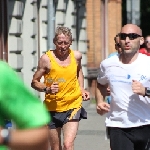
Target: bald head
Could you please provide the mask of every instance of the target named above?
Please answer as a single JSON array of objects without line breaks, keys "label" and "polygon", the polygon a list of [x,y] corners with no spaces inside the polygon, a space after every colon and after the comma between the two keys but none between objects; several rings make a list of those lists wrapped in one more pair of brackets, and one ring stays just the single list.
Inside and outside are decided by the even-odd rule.
[{"label": "bald head", "polygon": [[140,29],[141,28],[136,25],[132,24],[127,24],[123,26],[121,30],[121,33],[135,33],[142,36],[142,30]]},{"label": "bald head", "polygon": [[124,55],[132,56],[139,53],[138,52],[138,51],[140,47],[140,45],[142,45],[144,41],[144,38],[142,36],[142,31],[137,25],[131,24],[127,24],[123,26],[119,35],[120,35],[120,45],[122,49],[122,53],[124,53]]}]

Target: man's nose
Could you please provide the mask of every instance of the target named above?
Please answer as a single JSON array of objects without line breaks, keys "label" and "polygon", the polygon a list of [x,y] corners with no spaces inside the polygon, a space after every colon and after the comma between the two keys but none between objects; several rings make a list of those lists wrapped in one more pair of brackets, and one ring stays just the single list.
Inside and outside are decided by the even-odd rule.
[{"label": "man's nose", "polygon": [[125,41],[126,43],[130,41],[129,37],[126,37]]},{"label": "man's nose", "polygon": [[64,41],[61,45],[62,48],[66,47],[65,46]]}]

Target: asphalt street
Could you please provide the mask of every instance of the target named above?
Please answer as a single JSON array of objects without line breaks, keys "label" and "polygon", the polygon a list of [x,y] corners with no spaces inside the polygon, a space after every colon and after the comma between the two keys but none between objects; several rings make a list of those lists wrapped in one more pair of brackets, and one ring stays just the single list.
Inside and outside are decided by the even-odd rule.
[{"label": "asphalt street", "polygon": [[109,140],[106,140],[105,137],[105,116],[101,116],[96,113],[95,104],[89,104],[84,107],[86,110],[88,114],[88,119],[84,119],[80,121],[80,123],[78,133],[75,142],[74,149],[77,150],[110,150],[109,145]]}]

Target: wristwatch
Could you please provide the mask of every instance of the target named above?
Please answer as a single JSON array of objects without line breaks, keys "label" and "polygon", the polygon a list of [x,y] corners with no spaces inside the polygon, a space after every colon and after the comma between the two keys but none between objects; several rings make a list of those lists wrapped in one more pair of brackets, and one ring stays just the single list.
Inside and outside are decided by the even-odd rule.
[{"label": "wristwatch", "polygon": [[150,88],[148,87],[146,87],[145,90],[145,96],[150,96]]},{"label": "wristwatch", "polygon": [[43,92],[47,93],[47,88],[46,86],[43,90]]},{"label": "wristwatch", "polygon": [[3,140],[4,141],[0,144],[4,145],[7,145],[9,141],[10,137],[10,131],[7,129],[1,129],[0,131],[0,135]]}]

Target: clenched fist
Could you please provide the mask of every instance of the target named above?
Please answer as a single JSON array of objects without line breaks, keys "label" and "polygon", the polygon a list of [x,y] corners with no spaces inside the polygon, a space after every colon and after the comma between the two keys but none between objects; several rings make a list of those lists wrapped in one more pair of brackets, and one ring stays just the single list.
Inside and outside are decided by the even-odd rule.
[{"label": "clenched fist", "polygon": [[132,80],[132,89],[133,93],[144,96],[145,94],[145,88],[142,84],[141,82],[140,84],[140,82],[136,80]]},{"label": "clenched fist", "polygon": [[105,102],[100,102],[102,103],[97,104],[96,109],[97,109],[97,113],[101,115],[102,115],[110,111],[110,105],[109,104]]}]

